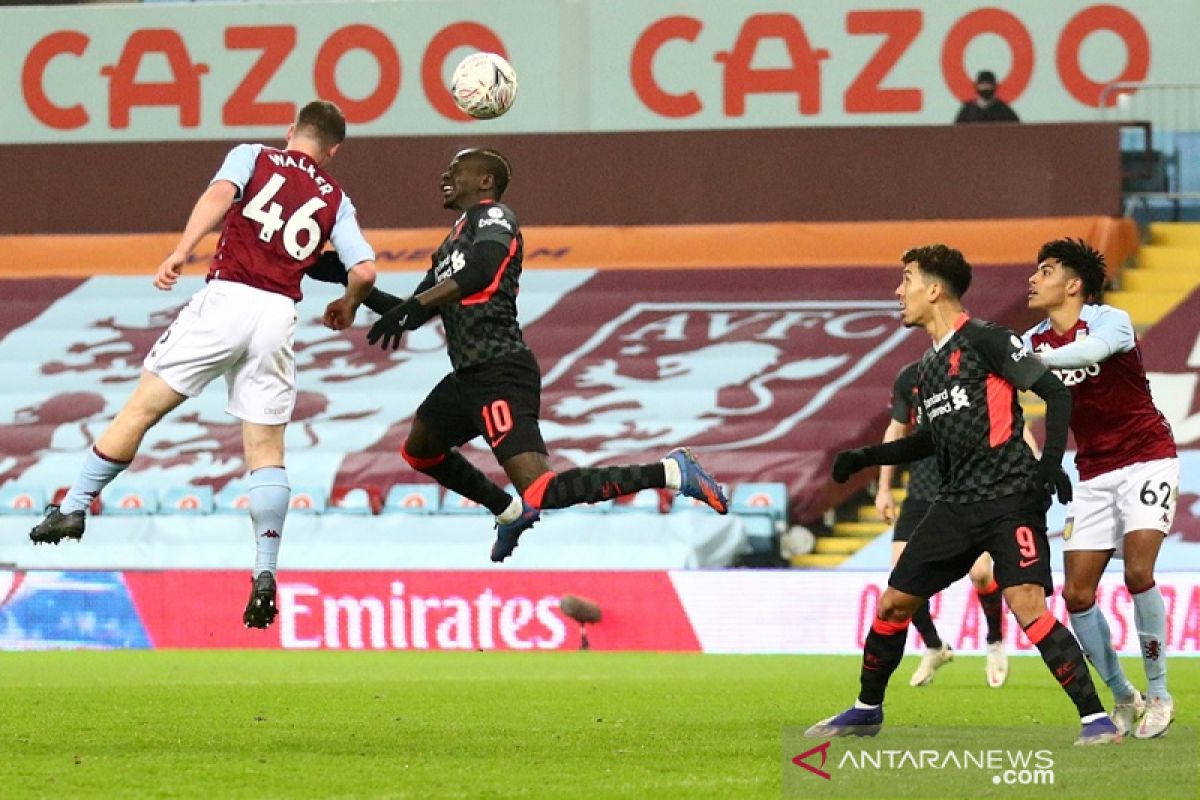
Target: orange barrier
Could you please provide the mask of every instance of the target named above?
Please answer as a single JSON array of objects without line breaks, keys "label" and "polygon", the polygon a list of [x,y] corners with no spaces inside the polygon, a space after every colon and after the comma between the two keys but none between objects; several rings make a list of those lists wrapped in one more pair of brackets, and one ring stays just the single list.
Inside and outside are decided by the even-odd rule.
[{"label": "orange barrier", "polygon": [[[1032,266],[1039,246],[1047,240],[1069,236],[1083,238],[1106,253],[1112,277],[1138,246],[1137,230],[1131,220],[1089,216],[1027,219],[830,223],[746,223],[715,225],[631,226],[532,226],[525,228],[526,268],[670,269],[766,267],[898,266],[901,255],[910,247],[942,241],[963,251],[970,262],[979,266],[1025,264]],[[177,233],[110,235],[19,235],[0,237],[0,275],[15,277],[150,274],[177,241]],[[369,229],[366,236],[378,252],[380,269],[424,271],[447,229]],[[203,240],[193,257],[193,273],[202,270],[210,259],[217,239],[214,234]]]}]

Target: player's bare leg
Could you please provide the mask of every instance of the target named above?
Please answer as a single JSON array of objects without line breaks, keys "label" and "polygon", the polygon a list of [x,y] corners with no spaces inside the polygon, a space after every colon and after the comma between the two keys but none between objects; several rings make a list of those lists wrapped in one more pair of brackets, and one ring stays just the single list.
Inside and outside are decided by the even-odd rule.
[{"label": "player's bare leg", "polygon": [[1173,721],[1175,715],[1173,699],[1167,689],[1166,636],[1166,612],[1161,594],[1155,583],[1154,570],[1164,534],[1157,530],[1145,529],[1130,532],[1125,535],[1123,545],[1126,586],[1134,602],[1135,625],[1140,641],[1143,664],[1148,682],[1145,703],[1145,712],[1134,731],[1135,737],[1141,739],[1155,738],[1165,734]]},{"label": "player's bare leg", "polygon": [[987,627],[985,677],[987,684],[992,688],[999,688],[1005,684],[1008,676],[1008,660],[1003,641],[1003,611],[1002,594],[993,574],[993,563],[990,554],[984,552],[972,566],[969,575],[985,617]]},{"label": "player's bare leg", "polygon": [[[910,686],[916,687],[925,686],[932,682],[935,672],[942,666],[953,661],[953,652],[949,645],[942,641],[930,614],[928,600],[924,600],[912,614],[912,624],[921,636],[926,648],[916,669],[910,679]],[[907,541],[893,541],[891,565],[894,567],[907,545]]]},{"label": "player's bare leg", "polygon": [[286,424],[271,425],[242,421],[244,454],[249,473],[249,509],[256,546],[255,562],[251,578],[253,587],[242,620],[246,627],[267,628],[277,616],[277,592],[275,576],[279,552],[290,495],[290,488],[284,464],[284,439]]},{"label": "player's bare leg", "polygon": [[865,642],[860,677],[860,693],[854,705],[841,713],[821,721],[807,729],[805,736],[817,738],[840,736],[875,736],[884,722],[883,704],[887,686],[891,676],[902,659],[912,613],[927,599],[899,591],[889,586],[879,599],[874,620]]},{"label": "player's bare leg", "polygon": [[187,398],[173,389],[155,374],[143,369],[138,385],[121,410],[87,456],[79,474],[60,506],[49,505],[45,518],[30,531],[30,539],[35,543],[57,543],[65,538],[81,539],[85,529],[87,509],[103,489],[125,469],[134,458],[146,432]]},{"label": "player's bare leg", "polygon": [[1017,621],[1038,649],[1051,673],[1077,708],[1081,721],[1081,733],[1075,744],[1087,745],[1120,742],[1121,735],[1105,712],[1094,687],[1084,656],[1076,639],[1047,609],[1044,588],[1037,584],[1024,584],[1004,588],[1004,598]]},{"label": "player's bare leg", "polygon": [[1101,678],[1110,689],[1114,697],[1113,719],[1122,736],[1133,732],[1144,711],[1144,700],[1124,673],[1111,642],[1111,635],[1106,618],[1095,603],[1096,591],[1099,581],[1113,554],[1113,550],[1068,550],[1064,553],[1065,581],[1062,593],[1076,638]]}]

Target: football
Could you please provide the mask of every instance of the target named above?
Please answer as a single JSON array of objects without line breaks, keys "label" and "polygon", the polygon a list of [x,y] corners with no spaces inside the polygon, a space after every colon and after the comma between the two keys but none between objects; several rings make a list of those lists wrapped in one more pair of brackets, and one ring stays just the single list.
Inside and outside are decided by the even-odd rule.
[{"label": "football", "polygon": [[517,78],[513,67],[500,55],[487,52],[478,52],[464,58],[454,70],[450,90],[456,104],[463,112],[476,119],[492,119],[504,114],[514,102],[518,88]]}]

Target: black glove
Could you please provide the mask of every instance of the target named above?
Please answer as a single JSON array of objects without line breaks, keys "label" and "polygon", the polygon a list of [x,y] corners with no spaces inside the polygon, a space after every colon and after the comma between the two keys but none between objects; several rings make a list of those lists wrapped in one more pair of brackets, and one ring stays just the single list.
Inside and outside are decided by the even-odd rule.
[{"label": "black glove", "polygon": [[305,276],[321,282],[335,283],[345,286],[348,282],[348,272],[335,250],[327,250],[321,254],[317,260],[310,267],[305,270]]},{"label": "black glove", "polygon": [[405,331],[418,329],[433,315],[432,309],[423,307],[415,298],[408,298],[384,314],[369,330],[367,340],[371,346],[379,342],[381,349],[398,350]]},{"label": "black glove", "polygon": [[1038,471],[1039,479],[1046,491],[1048,497],[1057,496],[1058,500],[1065,505],[1071,501],[1073,497],[1072,485],[1068,476],[1062,468],[1058,460],[1044,457],[1038,462]]},{"label": "black glove", "polygon": [[864,448],[840,451],[835,457],[832,470],[833,479],[838,483],[844,483],[855,473],[870,465]]}]

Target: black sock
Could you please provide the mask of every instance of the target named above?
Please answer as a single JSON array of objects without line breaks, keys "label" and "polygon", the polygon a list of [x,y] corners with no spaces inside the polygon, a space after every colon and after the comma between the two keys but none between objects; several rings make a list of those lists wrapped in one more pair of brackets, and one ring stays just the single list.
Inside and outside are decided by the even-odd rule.
[{"label": "black sock", "polygon": [[882,705],[888,682],[892,674],[902,660],[908,632],[908,621],[901,623],[886,622],[877,618],[873,622],[865,641],[860,678],[859,702],[870,705]]},{"label": "black sock", "polygon": [[1043,615],[1024,629],[1029,638],[1038,648],[1044,661],[1053,675],[1076,706],[1081,718],[1093,714],[1103,713],[1104,709],[1098,697],[1080,646],[1068,629],[1055,619],[1047,610]]},{"label": "black sock", "polygon": [[930,614],[928,600],[925,600],[913,614],[912,623],[922,638],[928,648],[940,649],[943,643],[938,633]]},{"label": "black sock", "polygon": [[1000,642],[1003,638],[1003,619],[1002,592],[997,583],[993,580],[990,586],[984,591],[977,591],[978,599],[986,620],[987,628],[986,640],[988,644]]},{"label": "black sock", "polygon": [[623,466],[576,468],[559,473],[546,473],[550,477],[543,483],[540,479],[532,484],[526,492],[527,497],[534,506],[548,509],[563,508],[583,503],[596,502],[636,492],[646,488],[665,488],[665,467],[660,461],[652,464]]},{"label": "black sock", "polygon": [[423,463],[415,468],[436,480],[440,485],[482,505],[494,515],[499,515],[508,508],[513,499],[507,492],[491,480],[461,455],[457,449],[450,449],[438,463],[431,465]]}]

